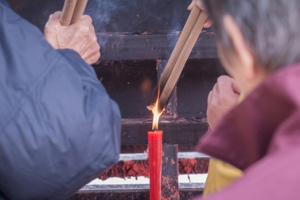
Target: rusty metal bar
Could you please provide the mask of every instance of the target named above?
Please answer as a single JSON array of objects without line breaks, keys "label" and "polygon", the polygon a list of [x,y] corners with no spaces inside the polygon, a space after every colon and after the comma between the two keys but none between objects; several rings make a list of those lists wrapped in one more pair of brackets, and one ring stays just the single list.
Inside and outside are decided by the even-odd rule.
[{"label": "rusty metal bar", "polygon": [[178,145],[172,145],[164,144],[163,146],[163,150],[162,177],[162,195],[161,199],[164,200],[179,200],[180,198],[179,194],[178,175],[178,161],[177,157],[178,151]]},{"label": "rusty metal bar", "polygon": [[[169,39],[171,37],[173,37],[175,42],[179,36],[180,32],[171,34],[167,33],[157,34],[142,34],[138,35],[130,33],[105,33],[99,32],[97,34],[100,45],[104,47],[101,52],[101,60],[103,61],[114,60],[112,61],[123,60],[149,60],[164,59],[168,59],[169,54],[172,50],[172,46]],[[201,35],[196,43],[195,48],[191,51],[190,59],[217,58],[217,54],[215,46],[215,36],[213,32],[209,31],[202,31]]]},{"label": "rusty metal bar", "polygon": [[[178,118],[176,119],[164,119],[160,120],[160,124],[159,127],[161,131],[162,129],[164,134],[163,139],[163,143],[172,144],[187,144],[196,145],[198,142],[200,137],[206,132],[208,128],[208,123],[207,125],[206,119],[192,118]],[[121,141],[122,145],[139,145],[148,144],[147,139],[147,131],[151,130],[152,124],[152,119],[122,119],[122,126]]]},{"label": "rusty metal bar", "polygon": [[[163,113],[161,117],[161,120],[168,119],[174,119],[178,118],[177,105],[177,86],[175,86],[175,87],[170,98],[168,103],[166,107],[165,106],[165,110]],[[168,62],[167,60],[158,60],[157,63],[157,72],[158,80],[160,80],[160,77],[164,70]]]}]

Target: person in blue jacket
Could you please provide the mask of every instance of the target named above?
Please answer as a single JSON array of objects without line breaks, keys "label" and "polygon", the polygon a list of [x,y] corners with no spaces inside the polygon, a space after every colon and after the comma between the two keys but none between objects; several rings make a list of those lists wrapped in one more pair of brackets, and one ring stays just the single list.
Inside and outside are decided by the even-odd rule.
[{"label": "person in blue jacket", "polygon": [[0,163],[0,199],[24,200],[67,199],[85,184],[99,176],[106,169],[113,164],[118,161],[120,149],[120,114],[119,109],[115,102],[111,100],[104,88],[98,80],[93,68],[89,65],[99,59],[99,48],[90,17],[85,16],[78,22],[68,27],[62,27],[59,23],[59,13],[52,14],[45,28],[44,35],[35,27],[13,12],[4,0],[0,0]]}]

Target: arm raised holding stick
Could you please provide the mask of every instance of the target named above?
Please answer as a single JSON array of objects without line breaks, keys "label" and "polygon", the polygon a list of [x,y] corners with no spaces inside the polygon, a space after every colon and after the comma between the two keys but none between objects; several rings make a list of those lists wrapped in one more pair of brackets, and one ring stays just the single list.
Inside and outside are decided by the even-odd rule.
[{"label": "arm raised holding stick", "polygon": [[62,12],[56,12],[50,16],[48,21],[45,27],[44,35],[48,42],[56,49],[71,49],[77,52],[88,64],[92,64],[98,61],[100,57],[100,46],[97,41],[97,39],[94,28],[92,24],[92,20],[90,16],[86,15],[82,15],[85,9],[88,0],[66,0]]}]

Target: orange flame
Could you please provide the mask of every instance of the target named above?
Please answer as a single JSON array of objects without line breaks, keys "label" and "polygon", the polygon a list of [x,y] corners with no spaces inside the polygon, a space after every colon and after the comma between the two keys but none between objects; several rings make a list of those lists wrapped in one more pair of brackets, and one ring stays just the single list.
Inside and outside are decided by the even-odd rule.
[{"label": "orange flame", "polygon": [[158,111],[158,107],[159,97],[156,102],[152,111],[154,116],[153,117],[153,121],[152,130],[158,130],[158,126],[160,115],[161,117],[162,112],[159,113]]}]

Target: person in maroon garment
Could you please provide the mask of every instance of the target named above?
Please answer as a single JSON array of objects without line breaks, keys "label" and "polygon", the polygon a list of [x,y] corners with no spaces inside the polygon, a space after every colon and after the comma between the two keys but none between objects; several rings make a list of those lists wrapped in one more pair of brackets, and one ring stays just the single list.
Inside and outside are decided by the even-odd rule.
[{"label": "person in maroon garment", "polygon": [[[210,16],[216,33],[218,53],[223,65],[229,74],[235,79],[240,91],[245,97],[243,101],[228,111],[226,109],[225,115],[218,119],[218,114],[210,115],[210,121],[215,120],[216,124],[200,141],[197,147],[198,150],[232,165],[244,171],[243,176],[226,188],[204,198],[206,200],[254,200],[264,200],[299,199],[298,188],[300,184],[300,133],[300,93],[298,88],[300,84],[300,12],[300,1],[296,0],[203,0],[203,4]],[[224,86],[230,87],[229,82],[217,83],[208,98],[208,107],[213,111],[215,105],[225,103],[222,101],[234,96],[231,90],[224,90]],[[197,200],[202,198],[197,196]]]}]

